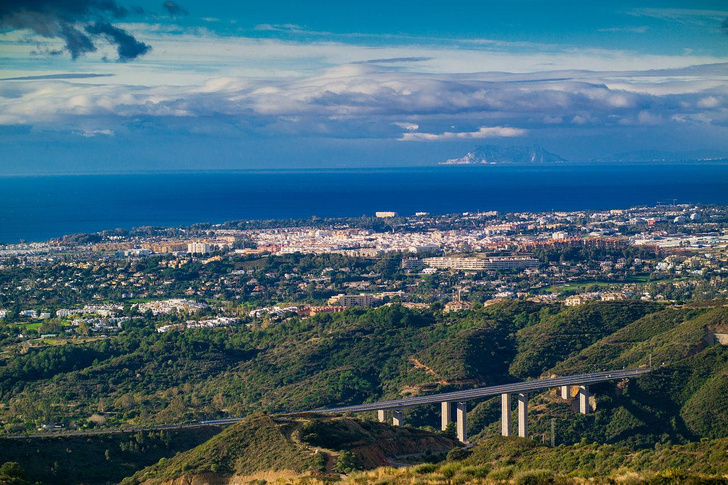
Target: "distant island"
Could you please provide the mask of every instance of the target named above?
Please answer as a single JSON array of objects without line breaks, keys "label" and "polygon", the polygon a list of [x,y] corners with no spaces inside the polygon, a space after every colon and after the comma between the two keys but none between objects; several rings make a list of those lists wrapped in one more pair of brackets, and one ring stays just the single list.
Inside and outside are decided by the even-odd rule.
[{"label": "distant island", "polygon": [[[525,146],[512,146],[506,147],[494,145],[481,145],[461,157],[449,159],[437,164],[442,165],[476,165],[509,164],[540,164],[563,163],[570,161],[559,155],[552,153],[537,145]],[[725,162],[728,158],[724,153],[706,149],[686,152],[674,152],[654,150],[640,150],[613,154],[582,161],[592,163],[669,163],[692,162]]]},{"label": "distant island", "polygon": [[473,165],[488,164],[511,163],[560,163],[568,161],[558,155],[549,152],[537,145],[529,146],[515,146],[505,147],[494,145],[483,145],[477,147],[472,151],[462,157],[450,159],[444,162],[438,163],[441,165]]},{"label": "distant island", "polygon": [[728,157],[724,152],[714,150],[705,149],[701,150],[697,150],[678,152],[655,150],[641,150],[617,153],[609,156],[596,158],[592,159],[593,162],[646,162],[650,163],[661,162],[718,162],[725,161]]}]

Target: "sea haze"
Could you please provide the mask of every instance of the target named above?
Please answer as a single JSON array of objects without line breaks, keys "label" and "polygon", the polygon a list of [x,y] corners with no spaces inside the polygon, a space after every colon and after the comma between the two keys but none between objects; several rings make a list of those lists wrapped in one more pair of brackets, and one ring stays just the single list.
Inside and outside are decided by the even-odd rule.
[{"label": "sea haze", "polygon": [[206,222],[218,223],[230,220],[351,216],[370,215],[379,210],[396,211],[405,215],[421,210],[437,214],[482,210],[517,211],[537,211],[620,208],[671,202],[728,204],[728,164],[654,164],[628,165],[624,164],[524,166],[505,165],[464,167],[460,166],[353,170],[255,171],[152,174],[13,177],[0,178],[0,242],[41,241],[67,234],[146,225],[170,226]]}]

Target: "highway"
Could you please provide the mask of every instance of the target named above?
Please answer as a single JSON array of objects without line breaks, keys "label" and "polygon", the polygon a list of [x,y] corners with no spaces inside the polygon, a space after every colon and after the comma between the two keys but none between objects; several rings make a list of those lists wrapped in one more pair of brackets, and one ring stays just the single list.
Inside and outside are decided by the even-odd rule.
[{"label": "highway", "polygon": [[225,426],[233,424],[245,418],[226,418],[222,419],[201,421],[190,423],[147,426],[93,429],[68,429],[64,428],[21,434],[12,434],[0,435],[0,439],[21,439],[52,438],[84,436],[111,435],[153,431],[174,430],[205,427],[208,426]]},{"label": "highway", "polygon": [[[282,413],[278,415],[293,415],[317,413],[331,413],[364,412],[382,410],[401,410],[427,404],[446,402],[460,402],[493,396],[505,393],[525,393],[563,386],[587,385],[639,376],[651,371],[653,368],[645,367],[635,369],[607,371],[543,379],[443,393],[435,394],[357,405],[309,410],[286,413]],[[142,431],[183,429],[207,426],[225,426],[233,424],[245,418],[239,417],[199,421],[195,423],[175,424],[141,427],[92,430],[64,430],[16,435],[5,435],[0,437],[14,439],[112,434]]]},{"label": "highway", "polygon": [[349,406],[326,408],[299,412],[290,414],[315,413],[335,413],[362,412],[382,410],[399,410],[427,404],[446,402],[460,402],[493,396],[506,393],[525,393],[563,386],[587,385],[639,376],[651,371],[651,367],[633,369],[608,371],[535,380],[509,384],[477,388],[473,389],[421,396]]}]

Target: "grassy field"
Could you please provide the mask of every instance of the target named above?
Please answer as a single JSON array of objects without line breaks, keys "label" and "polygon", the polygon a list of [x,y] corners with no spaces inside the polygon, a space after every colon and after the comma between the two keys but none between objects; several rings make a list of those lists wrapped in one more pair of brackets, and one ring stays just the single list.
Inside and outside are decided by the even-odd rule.
[{"label": "grassy field", "polygon": [[555,293],[560,294],[566,292],[581,292],[585,291],[587,287],[596,286],[602,289],[609,286],[618,285],[620,286],[626,283],[639,284],[644,284],[650,281],[650,275],[637,275],[635,276],[631,276],[618,282],[612,281],[591,280],[576,282],[560,285],[547,286],[540,289],[540,293]]}]

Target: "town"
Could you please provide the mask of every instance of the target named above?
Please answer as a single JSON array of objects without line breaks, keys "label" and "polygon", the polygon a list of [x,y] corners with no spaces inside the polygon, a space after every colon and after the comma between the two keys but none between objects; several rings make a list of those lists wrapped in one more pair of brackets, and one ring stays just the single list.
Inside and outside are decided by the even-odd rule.
[{"label": "town", "polygon": [[402,217],[391,211],[355,219],[315,219],[291,221],[250,221],[199,225],[183,228],[143,228],[68,236],[46,242],[0,245],[0,312],[5,344],[47,345],[48,339],[110,336],[131,319],[143,317],[160,332],[245,324],[251,331],[288,319],[342,311],[346,308],[399,304],[411,308],[426,308],[433,304],[447,313],[512,299],[579,305],[592,300],[648,300],[681,302],[724,297],[728,288],[728,207],[671,204],[622,210],[533,213],[478,212],[449,215],[416,214]]}]

